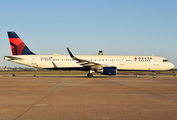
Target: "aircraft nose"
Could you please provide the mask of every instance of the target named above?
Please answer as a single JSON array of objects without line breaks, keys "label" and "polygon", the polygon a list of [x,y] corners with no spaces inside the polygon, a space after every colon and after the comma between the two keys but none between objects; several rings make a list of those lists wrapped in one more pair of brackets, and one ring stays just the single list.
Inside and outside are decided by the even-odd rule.
[{"label": "aircraft nose", "polygon": [[174,64],[171,63],[168,65],[170,69],[174,68]]}]

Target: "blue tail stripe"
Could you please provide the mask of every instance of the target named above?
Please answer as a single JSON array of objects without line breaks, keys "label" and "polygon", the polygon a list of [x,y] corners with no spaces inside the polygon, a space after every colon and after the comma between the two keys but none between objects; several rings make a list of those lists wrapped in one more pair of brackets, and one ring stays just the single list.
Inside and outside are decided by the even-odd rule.
[{"label": "blue tail stripe", "polygon": [[33,53],[32,53],[26,45],[25,46],[21,54],[22,55],[26,55],[35,54]]},{"label": "blue tail stripe", "polygon": [[9,39],[10,38],[19,38],[19,36],[14,32],[8,32]]}]

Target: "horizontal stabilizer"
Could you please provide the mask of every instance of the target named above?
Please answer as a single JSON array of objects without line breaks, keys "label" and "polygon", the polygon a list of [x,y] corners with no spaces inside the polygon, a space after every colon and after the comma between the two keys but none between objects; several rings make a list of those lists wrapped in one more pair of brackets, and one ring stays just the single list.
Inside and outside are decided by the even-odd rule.
[{"label": "horizontal stabilizer", "polygon": [[9,61],[14,60],[22,60],[24,59],[16,57],[10,56],[5,56],[4,59]]}]

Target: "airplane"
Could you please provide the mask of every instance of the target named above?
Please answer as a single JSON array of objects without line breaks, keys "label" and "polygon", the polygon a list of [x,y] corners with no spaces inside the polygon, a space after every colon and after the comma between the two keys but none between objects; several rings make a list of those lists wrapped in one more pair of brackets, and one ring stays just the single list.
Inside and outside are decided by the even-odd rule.
[{"label": "airplane", "polygon": [[100,74],[109,75],[116,75],[118,70],[119,71],[153,71],[153,78],[156,78],[156,72],[154,71],[163,70],[168,70],[173,68],[175,66],[170,62],[163,57],[155,56],[139,56],[133,55],[129,56],[119,55],[79,55],[75,56],[69,48],[67,48],[69,55],[54,54],[52,55],[38,55],[32,52],[20,38],[15,32],[8,32],[9,41],[10,41],[11,50],[13,55],[11,56],[4,56],[5,60],[32,67],[39,68],[54,70],[72,70],[89,71],[89,72],[86,77],[93,77],[93,72],[102,73]]}]

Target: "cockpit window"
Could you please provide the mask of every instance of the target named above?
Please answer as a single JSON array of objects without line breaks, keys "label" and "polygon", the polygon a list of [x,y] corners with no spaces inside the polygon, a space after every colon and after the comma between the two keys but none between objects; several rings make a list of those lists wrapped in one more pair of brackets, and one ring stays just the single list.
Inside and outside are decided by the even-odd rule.
[{"label": "cockpit window", "polygon": [[168,62],[168,60],[163,60],[163,62]]}]

